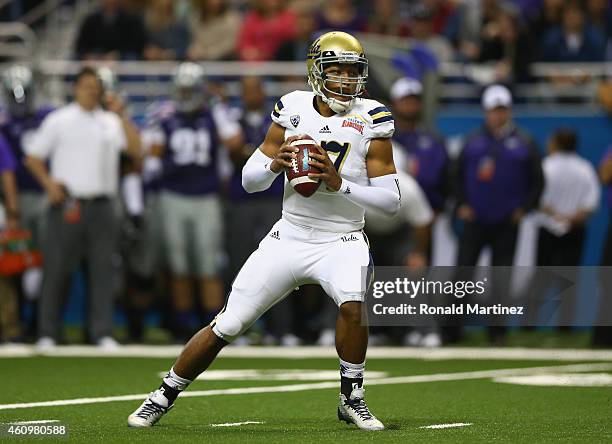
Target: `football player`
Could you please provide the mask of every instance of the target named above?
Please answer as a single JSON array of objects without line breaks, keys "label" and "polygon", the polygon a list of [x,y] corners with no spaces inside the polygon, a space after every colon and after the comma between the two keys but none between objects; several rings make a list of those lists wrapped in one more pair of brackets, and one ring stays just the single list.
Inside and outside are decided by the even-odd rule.
[{"label": "football player", "polygon": [[39,184],[32,176],[24,164],[24,149],[29,143],[44,118],[52,109],[48,107],[36,108],[34,102],[34,78],[31,69],[22,65],[14,65],[3,73],[2,83],[4,96],[7,104],[7,114],[0,125],[0,132],[6,139],[17,161],[16,177],[19,194],[21,223],[26,228],[31,230],[35,240],[39,245],[42,237],[42,215],[44,211],[46,199],[45,194]]},{"label": "football player", "polygon": [[318,145],[319,154],[313,153],[309,164],[321,171],[309,176],[323,181],[317,192],[306,199],[285,182],[282,218],[273,227],[238,273],[225,306],[212,323],[198,332],[189,342],[160,385],[128,419],[128,425],[138,427],[152,426],[171,408],[178,394],[209,366],[221,349],[247,328],[266,311],[301,284],[318,283],[339,307],[336,328],[336,347],[340,360],[340,401],[337,411],[339,419],[354,424],[364,430],[381,430],[385,427],[370,411],[365,403],[363,383],[368,329],[362,322],[361,312],[366,288],[362,281],[362,270],[372,265],[366,239],[363,233],[365,207],[393,215],[400,209],[400,195],[390,139],[394,130],[393,118],[387,108],[376,101],[363,98],[368,74],[368,62],[357,39],[344,32],[330,32],[321,36],[310,46],[307,60],[308,78],[312,91],[294,91],[282,97],[276,104],[272,113],[272,123],[263,142],[244,165],[242,183],[248,193],[266,190],[279,175],[289,168],[297,150],[292,144],[302,133],[311,136]]},{"label": "football player", "polygon": [[[19,206],[19,213],[8,214],[9,223],[18,224],[32,233],[32,238],[37,248],[41,248],[44,235],[44,214],[47,203],[46,195],[41,187],[25,166],[25,149],[30,143],[35,133],[48,113],[52,111],[52,107],[35,107],[35,96],[36,90],[33,72],[29,67],[22,65],[13,65],[6,70],[2,77],[2,89],[7,107],[0,124],[0,133],[8,144],[16,161],[15,177],[17,185]],[[42,281],[42,268],[34,267],[26,271],[23,276],[23,289],[25,298],[21,302],[32,306],[30,310],[34,315],[29,321],[26,336],[34,336],[36,328],[36,314],[35,301],[39,294]]]},{"label": "football player", "polygon": [[[171,283],[172,299],[175,316],[173,330],[178,339],[186,339],[192,335],[191,325],[198,321],[192,319],[192,276],[196,276],[200,281],[201,301],[205,323],[209,323],[223,304],[223,289],[220,277],[220,266],[222,231],[222,211],[219,197],[220,181],[217,169],[217,162],[220,146],[225,145],[229,150],[242,149],[243,139],[239,125],[227,117],[227,110],[219,107],[207,107],[204,89],[205,81],[203,68],[195,63],[186,62],[179,65],[174,76],[176,109],[157,124],[157,130],[148,133],[152,141],[151,154],[160,158],[161,164],[160,192],[159,201],[162,218],[163,237],[172,276]],[[195,255],[194,265],[188,260]]]}]

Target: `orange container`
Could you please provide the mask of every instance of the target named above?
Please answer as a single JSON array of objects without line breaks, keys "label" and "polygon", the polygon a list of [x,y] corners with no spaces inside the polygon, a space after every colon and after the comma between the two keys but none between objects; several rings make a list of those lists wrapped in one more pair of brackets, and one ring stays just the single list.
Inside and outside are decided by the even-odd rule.
[{"label": "orange container", "polygon": [[31,232],[27,230],[0,231],[0,275],[9,276],[21,273],[32,267],[37,267],[41,265],[43,260],[42,255],[39,251],[35,249],[32,239]]}]

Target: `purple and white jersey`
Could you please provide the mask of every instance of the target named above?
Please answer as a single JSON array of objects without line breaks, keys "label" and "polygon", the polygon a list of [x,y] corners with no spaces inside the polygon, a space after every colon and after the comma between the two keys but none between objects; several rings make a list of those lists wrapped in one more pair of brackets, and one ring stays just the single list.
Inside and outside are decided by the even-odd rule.
[{"label": "purple and white jersey", "polygon": [[0,132],[7,142],[14,157],[17,161],[16,176],[17,184],[19,191],[25,191],[42,192],[42,188],[36,179],[31,175],[29,171],[25,166],[23,161],[25,156],[25,147],[31,143],[32,138],[38,129],[41,123],[44,119],[52,110],[52,108],[40,108],[33,114],[20,118],[14,118],[7,114],[1,119],[0,126]]},{"label": "purple and white jersey", "polygon": [[191,114],[185,114],[175,110],[165,115],[154,127],[149,134],[155,144],[163,145],[162,172],[159,182],[159,188],[183,195],[202,195],[219,192],[220,186],[220,180],[217,166],[219,153],[223,140],[233,137],[240,133],[240,128],[236,122],[232,120],[224,107],[218,106],[210,110],[206,109],[200,112]]}]

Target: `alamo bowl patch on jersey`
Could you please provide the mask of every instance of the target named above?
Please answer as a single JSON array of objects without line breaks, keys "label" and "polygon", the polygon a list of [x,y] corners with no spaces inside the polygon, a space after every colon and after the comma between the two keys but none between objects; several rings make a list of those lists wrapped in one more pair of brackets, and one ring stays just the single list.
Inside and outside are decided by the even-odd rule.
[{"label": "alamo bowl patch on jersey", "polygon": [[[282,97],[277,102],[271,115],[272,121],[285,128],[285,138],[296,135],[307,134],[325,150],[342,178],[363,185],[369,184],[366,166],[366,159],[370,141],[377,138],[391,138],[394,130],[394,122],[388,109],[378,101],[358,98],[349,112],[326,117],[322,116],[315,108],[315,94],[310,91],[295,91]],[[323,185],[318,187],[308,199],[304,199],[288,180],[285,184],[283,203],[283,217],[293,223],[329,231],[349,232],[364,228],[364,209]],[[295,115],[300,117],[298,128],[294,127]]]}]

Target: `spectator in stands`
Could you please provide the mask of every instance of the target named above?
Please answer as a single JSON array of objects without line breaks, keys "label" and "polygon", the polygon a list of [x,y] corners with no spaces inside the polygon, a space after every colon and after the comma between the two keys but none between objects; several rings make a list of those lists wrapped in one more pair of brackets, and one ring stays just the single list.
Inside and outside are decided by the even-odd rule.
[{"label": "spectator in stands", "polygon": [[141,18],[124,12],[120,0],[101,0],[101,9],[86,18],[79,31],[76,43],[76,54],[79,59],[105,59],[109,60],[128,59],[138,59],[142,57],[146,41],[146,32]]},{"label": "spectator in stands", "polygon": [[594,329],[592,340],[592,345],[600,347],[612,347],[612,327],[610,324],[610,313],[612,313],[612,279],[610,278],[609,267],[612,267],[612,146],[609,147],[604,155],[599,167],[599,177],[606,190],[606,200],[609,212],[609,217],[608,228],[601,263],[602,268],[601,273],[600,302],[600,306],[598,307],[599,317],[598,325]]},{"label": "spectator in stands", "polygon": [[193,16],[191,23],[192,42],[188,52],[189,60],[228,60],[236,57],[236,48],[241,25],[241,15],[229,6],[227,0],[192,0]]},{"label": "spectator in stands", "polygon": [[535,16],[529,18],[527,25],[529,35],[531,39],[530,45],[534,53],[536,59],[541,60],[542,56],[542,38],[550,31],[560,26],[562,17],[564,0],[543,0]]},{"label": "spectator in stands", "polygon": [[[44,118],[52,109],[48,107],[35,107],[35,85],[33,73],[29,68],[19,65],[14,65],[5,71],[2,84],[8,114],[0,125],[0,132],[7,142],[14,156],[17,160],[15,172],[19,194],[19,202],[20,212],[19,217],[20,225],[31,232],[33,241],[36,248],[41,248],[44,235],[44,215],[47,204],[45,193],[40,185],[31,174],[24,164],[26,147],[32,139]],[[36,333],[36,316],[35,301],[40,295],[40,284],[43,271],[39,268],[31,268],[23,276],[23,292],[21,300],[22,312],[26,312],[28,306],[33,314],[28,321],[25,334],[33,337]]]},{"label": "spectator in stands", "polygon": [[433,12],[433,32],[436,34],[442,34],[444,31],[450,18],[453,14],[456,2],[453,0],[423,0],[423,3],[429,7]]},{"label": "spectator in stands", "polygon": [[398,14],[398,10],[396,0],[377,0],[374,4],[374,12],[368,21],[367,26],[367,32],[381,35],[402,36],[408,36],[408,25],[404,19]]},{"label": "spectator in stands", "polygon": [[278,49],[276,53],[275,59],[279,61],[302,61],[306,60],[309,47],[313,40],[314,34],[316,30],[316,22],[314,14],[311,7],[302,7],[296,10],[297,17],[296,22],[295,37],[283,43]]},{"label": "spectator in stands", "polygon": [[[183,339],[211,321],[223,304],[223,289],[220,272],[223,236],[223,225],[221,203],[219,197],[221,185],[217,167],[221,150],[227,148],[230,152],[241,149],[244,145],[240,126],[229,115],[224,105],[207,108],[204,87],[204,74],[201,66],[190,62],[179,64],[174,76],[175,96],[174,110],[168,113],[158,122],[156,133],[149,136],[153,139],[151,154],[160,158],[163,170],[160,182],[160,204],[164,240],[171,274],[172,301],[175,314],[173,333],[177,339]],[[199,297],[203,311],[198,318],[193,310],[194,280],[199,284]]]},{"label": "spectator in stands", "polygon": [[411,14],[410,27],[410,35],[415,43],[424,45],[433,53],[439,62],[452,62],[454,58],[454,51],[449,41],[442,35],[435,34],[433,26],[433,17],[434,19],[433,10],[425,4],[421,3],[416,5]]},{"label": "spectator in stands", "polygon": [[367,28],[367,22],[364,17],[360,15],[359,11],[350,0],[330,0],[320,11],[317,17],[317,27],[321,32],[334,31],[341,31],[350,33],[359,32],[364,32]]},{"label": "spectator in stands", "polygon": [[449,19],[445,33],[451,40],[459,53],[459,57],[463,60],[468,61],[474,61],[478,60],[482,38],[490,33],[490,25],[494,23],[501,7],[508,8],[513,7],[510,3],[500,0],[480,0],[478,1],[467,1],[460,4]]},{"label": "spectator in stands", "polygon": [[144,55],[147,60],[180,60],[185,58],[190,41],[190,36],[188,28],[182,21],[177,18],[175,11],[176,6],[174,0],[151,0],[145,13],[145,22],[147,37],[147,43],[144,51]]},{"label": "spectator in stands", "polygon": [[[492,248],[492,266],[512,266],[515,252],[519,224],[526,213],[537,207],[543,186],[543,178],[540,154],[532,139],[513,124],[511,109],[512,98],[509,90],[502,85],[492,85],[485,90],[481,101],[485,112],[485,126],[468,136],[457,161],[457,170],[455,187],[457,203],[457,217],[465,223],[459,241],[457,266],[475,266],[485,245]],[[509,276],[504,275],[492,280],[492,295],[501,299],[509,287]],[[490,329],[491,341],[503,341],[503,329]]]},{"label": "spectator in stands", "polygon": [[532,50],[528,35],[523,31],[518,12],[514,9],[500,9],[494,22],[490,24],[490,33],[483,38],[478,62],[494,62],[495,82],[507,84],[524,81],[529,78],[529,65],[532,60]]},{"label": "spectator in stands", "polygon": [[608,38],[612,35],[612,8],[608,0],[586,0],[586,14],[588,22],[602,34]]},{"label": "spectator in stands", "polygon": [[[138,132],[124,113],[124,104],[115,96],[104,96],[107,111],[101,108],[102,86],[95,70],[84,67],[75,78],[74,102],[50,113],[44,120],[38,132],[26,149],[26,164],[46,191],[51,205],[47,213],[46,223],[47,231],[43,251],[45,257],[43,285],[39,309],[39,347],[53,347],[60,336],[61,308],[65,300],[68,278],[83,256],[87,259],[90,291],[89,312],[89,339],[103,347],[114,347],[117,343],[111,338],[112,330],[114,289],[110,277],[114,275],[113,256],[116,251],[115,239],[117,222],[113,201],[117,193],[120,151],[125,149],[133,157],[139,157],[140,143]],[[48,159],[50,170],[45,166]]]},{"label": "spectator in stands", "polygon": [[585,235],[585,225],[599,204],[600,195],[599,182],[594,168],[589,162],[576,153],[578,141],[576,133],[569,129],[560,129],[555,132],[549,141],[548,154],[543,161],[544,181],[545,185],[540,203],[541,227],[539,232],[537,258],[538,265],[577,266],[580,262]]},{"label": "spectator in stands", "polygon": [[264,61],[273,59],[278,49],[284,42],[292,39],[295,35],[296,14],[287,8],[285,0],[256,0],[253,8],[245,17],[240,31],[237,49],[239,58],[244,61]]},{"label": "spectator in stands", "polygon": [[543,60],[550,62],[590,62],[603,61],[605,54],[605,39],[599,30],[591,26],[586,20],[585,14],[579,2],[571,1],[564,5],[562,17],[562,26],[552,29],[544,36],[544,43],[542,52]]}]

